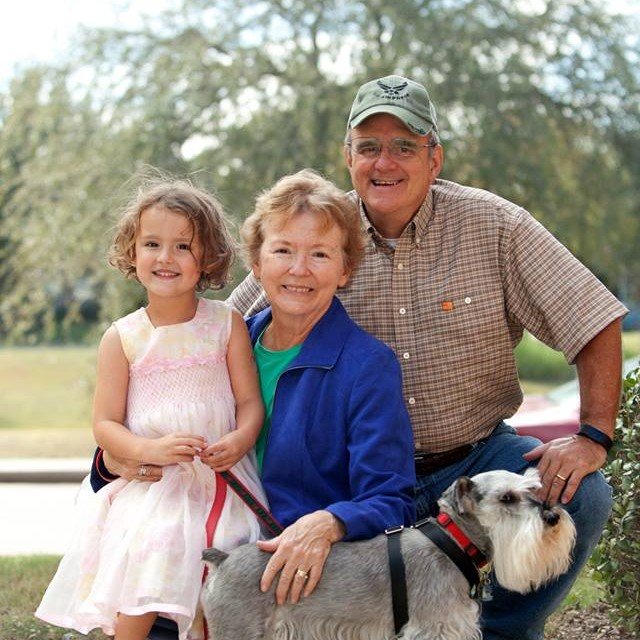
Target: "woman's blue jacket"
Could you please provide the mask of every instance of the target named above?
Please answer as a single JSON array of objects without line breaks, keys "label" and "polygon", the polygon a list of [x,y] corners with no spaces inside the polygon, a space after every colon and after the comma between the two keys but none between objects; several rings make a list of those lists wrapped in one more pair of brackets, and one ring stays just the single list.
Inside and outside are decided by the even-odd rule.
[{"label": "woman's blue jacket", "polygon": [[[415,472],[413,458],[414,446],[410,423],[403,399],[400,367],[392,350],[356,325],[350,318],[335,296],[331,305],[306,338],[299,353],[279,378],[276,389],[270,430],[264,456],[262,479],[273,515],[286,527],[305,514],[321,509],[328,510],[343,522],[346,528],[346,540],[370,538],[393,526],[413,524],[415,518],[414,503]],[[246,320],[253,344],[272,319],[269,308]]]}]

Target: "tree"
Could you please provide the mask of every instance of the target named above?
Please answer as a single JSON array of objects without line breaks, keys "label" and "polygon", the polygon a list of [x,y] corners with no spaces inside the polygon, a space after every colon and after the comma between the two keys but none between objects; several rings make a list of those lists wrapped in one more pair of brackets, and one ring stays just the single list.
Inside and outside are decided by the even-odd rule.
[{"label": "tree", "polygon": [[[107,213],[113,210],[113,197],[129,175],[145,163],[194,178],[201,186],[215,190],[238,221],[252,209],[255,194],[285,174],[307,166],[317,169],[344,187],[350,186],[341,155],[348,108],[359,84],[373,77],[395,72],[426,82],[437,105],[447,160],[443,177],[489,189],[525,206],[611,286],[626,285],[626,293],[633,295],[633,283],[640,282],[640,259],[634,245],[638,235],[640,191],[639,31],[636,22],[611,18],[592,0],[517,2],[510,0],[365,0],[346,3],[333,0],[262,0],[249,3],[239,0],[178,0],[172,9],[147,20],[139,29],[93,30],[83,33],[80,52],[56,78],[58,106],[42,98],[33,105],[17,100],[18,82],[1,116],[0,144],[19,149],[23,137],[32,140],[34,122],[44,136],[43,112],[74,114],[70,131],[64,134],[65,118],[34,147],[40,160],[26,152],[21,168],[8,164],[5,196],[14,204],[19,183],[23,200],[21,214],[31,219],[45,200],[34,200],[24,186],[25,175],[64,174],[64,202],[48,211],[62,225],[77,199],[69,195],[75,183],[87,200],[83,216],[95,236],[107,230]],[[92,244],[94,263],[75,259],[67,272],[68,281],[89,283],[95,299],[114,301],[102,307],[103,318],[132,305],[136,297],[129,288],[124,300],[101,264],[103,237]],[[30,302],[31,313],[50,305],[49,293]],[[13,242],[24,242],[21,222],[13,231]],[[21,91],[39,95],[23,78]]]}]

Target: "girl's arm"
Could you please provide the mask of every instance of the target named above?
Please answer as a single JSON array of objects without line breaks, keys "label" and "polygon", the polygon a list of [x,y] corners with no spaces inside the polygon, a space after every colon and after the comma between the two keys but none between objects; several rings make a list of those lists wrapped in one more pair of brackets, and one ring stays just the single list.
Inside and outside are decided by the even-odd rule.
[{"label": "girl's arm", "polygon": [[206,449],[201,456],[204,462],[216,471],[225,471],[231,467],[253,447],[262,427],[264,419],[264,408],[260,392],[257,369],[247,328],[243,319],[238,312],[232,311],[232,325],[226,360],[236,407],[236,429],[227,434]]},{"label": "girl's arm", "polygon": [[174,433],[158,438],[147,438],[133,434],[124,424],[126,410],[129,376],[129,364],[123,351],[119,335],[115,327],[111,326],[104,334],[98,350],[97,373],[93,412],[93,431],[97,444],[112,456],[160,465],[172,464],[183,461],[190,462],[204,445],[204,438],[183,433]]}]

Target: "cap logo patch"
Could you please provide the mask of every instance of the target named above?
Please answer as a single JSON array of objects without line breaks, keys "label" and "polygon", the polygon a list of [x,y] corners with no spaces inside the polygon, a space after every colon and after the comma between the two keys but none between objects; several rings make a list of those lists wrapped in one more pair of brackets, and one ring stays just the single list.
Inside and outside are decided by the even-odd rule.
[{"label": "cap logo patch", "polygon": [[399,85],[393,86],[388,85],[379,80],[378,79],[377,84],[382,90],[382,97],[393,100],[398,100],[406,98],[408,94],[405,90],[409,84],[406,82],[404,82]]}]

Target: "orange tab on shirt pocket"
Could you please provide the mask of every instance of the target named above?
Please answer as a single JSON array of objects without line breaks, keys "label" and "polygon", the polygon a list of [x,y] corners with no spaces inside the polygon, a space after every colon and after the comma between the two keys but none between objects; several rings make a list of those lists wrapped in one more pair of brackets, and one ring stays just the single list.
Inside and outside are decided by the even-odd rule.
[{"label": "orange tab on shirt pocket", "polygon": [[451,311],[454,309],[454,305],[453,301],[442,301],[441,303],[441,307],[443,311]]}]

